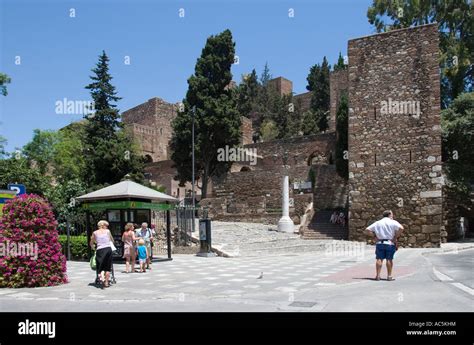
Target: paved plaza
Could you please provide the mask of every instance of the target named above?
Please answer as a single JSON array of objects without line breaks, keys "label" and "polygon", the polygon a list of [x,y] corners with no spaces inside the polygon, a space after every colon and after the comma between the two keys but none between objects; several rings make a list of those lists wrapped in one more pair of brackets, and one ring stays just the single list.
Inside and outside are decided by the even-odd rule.
[{"label": "paved plaza", "polygon": [[[302,239],[300,235],[281,232],[277,231],[277,225],[241,222],[232,222],[212,221],[212,247],[224,256],[229,257],[260,256],[311,253],[326,251],[326,244],[331,243],[333,240],[308,240]],[[192,234],[196,241],[199,239],[199,224],[196,219],[196,231]],[[351,243],[346,240],[345,243]]]},{"label": "paved plaza", "polygon": [[[153,270],[143,273],[124,274],[124,264],[114,264],[117,284],[103,290],[92,285],[95,275],[87,262],[68,262],[69,283],[62,286],[30,289],[0,289],[0,311],[9,311],[208,311],[212,312],[225,311],[380,311],[474,311],[474,293],[472,265],[474,249],[457,250],[445,253],[440,249],[400,249],[396,254],[394,274],[396,281],[374,281],[373,247],[367,246],[352,256],[330,251],[310,253],[227,258],[222,257],[206,258],[189,255],[175,255],[172,261],[154,263]],[[449,263],[462,262],[454,275]],[[465,278],[458,282],[456,274]],[[451,281],[444,278],[453,275]],[[385,266],[382,277],[386,277]]]}]

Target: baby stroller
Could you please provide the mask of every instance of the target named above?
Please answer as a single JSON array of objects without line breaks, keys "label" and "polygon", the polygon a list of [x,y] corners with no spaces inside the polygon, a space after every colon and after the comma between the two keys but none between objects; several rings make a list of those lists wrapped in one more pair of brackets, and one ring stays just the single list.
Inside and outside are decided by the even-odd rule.
[{"label": "baby stroller", "polygon": [[[116,284],[116,280],[114,275],[114,271],[113,256],[118,255],[118,251],[117,248],[113,247],[112,250],[112,260],[111,271],[111,275],[109,283],[112,284]],[[98,287],[102,286],[102,284],[98,273],[96,270],[96,276],[95,283],[94,283],[96,287]]]}]

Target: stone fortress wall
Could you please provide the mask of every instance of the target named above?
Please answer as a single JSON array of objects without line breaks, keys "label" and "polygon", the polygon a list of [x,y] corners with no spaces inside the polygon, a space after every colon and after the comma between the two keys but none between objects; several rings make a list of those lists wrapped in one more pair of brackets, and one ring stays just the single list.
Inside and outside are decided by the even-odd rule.
[{"label": "stone fortress wall", "polygon": [[438,58],[438,32],[436,23],[408,29],[396,30],[376,35],[350,40],[348,44],[349,72],[349,240],[364,240],[368,237],[362,232],[370,223],[380,218],[384,209],[392,209],[396,218],[406,229],[401,239],[401,245],[439,246],[442,221],[442,192],[443,184],[441,152],[440,103],[440,80]]},{"label": "stone fortress wall", "polygon": [[[283,154],[287,152],[287,163],[290,167],[290,197],[295,201],[289,212],[296,224],[311,202],[314,210],[349,208],[349,239],[365,241],[368,237],[362,232],[369,224],[381,218],[384,209],[393,209],[395,216],[407,229],[401,239],[401,246],[426,247],[438,246],[451,232],[452,221],[443,221],[443,189],[444,181],[441,158],[440,97],[438,54],[438,27],[434,24],[399,30],[350,40],[348,44],[349,69],[330,73],[331,106],[328,132],[317,135],[257,143],[252,143],[252,120],[244,119],[242,125],[242,143],[245,148],[257,150],[257,165],[240,162],[234,164],[230,172],[212,181],[208,197],[201,204],[208,207],[214,219],[262,222],[275,224],[281,215],[281,181],[283,170]],[[169,157],[168,143],[171,136],[171,122],[176,114],[177,106],[155,98],[124,113],[124,120],[133,130],[145,154],[150,155],[153,161],[147,169],[153,172],[153,178],[172,189],[177,187],[166,179],[172,179],[173,169]],[[335,120],[341,94],[347,94],[349,99],[349,181],[339,177],[333,165],[336,139]],[[279,77],[268,82],[281,95],[292,93],[293,86],[290,80]],[[309,169],[315,171],[316,179],[313,190],[295,190],[293,183],[309,180]],[[311,92],[293,96],[304,110],[310,106]]]}]

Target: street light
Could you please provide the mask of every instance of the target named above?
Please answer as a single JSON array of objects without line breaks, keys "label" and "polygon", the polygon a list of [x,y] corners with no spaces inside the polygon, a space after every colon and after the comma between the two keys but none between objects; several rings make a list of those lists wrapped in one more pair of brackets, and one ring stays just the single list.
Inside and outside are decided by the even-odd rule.
[{"label": "street light", "polygon": [[195,122],[195,118],[196,106],[194,105],[192,109],[192,232],[196,231],[195,230],[195,155],[194,140]]}]

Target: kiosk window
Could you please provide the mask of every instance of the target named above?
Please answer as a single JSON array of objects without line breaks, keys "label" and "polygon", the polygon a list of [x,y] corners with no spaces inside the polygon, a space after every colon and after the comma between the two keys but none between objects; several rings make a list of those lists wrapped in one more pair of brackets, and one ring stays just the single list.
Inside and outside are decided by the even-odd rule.
[{"label": "kiosk window", "polygon": [[144,222],[150,223],[149,215],[150,211],[148,210],[137,210],[136,212],[136,216],[137,224],[139,224],[139,225]]},{"label": "kiosk window", "polygon": [[109,210],[108,213],[108,221],[111,222],[120,222],[120,210]]}]

